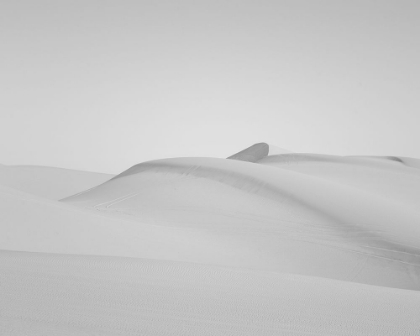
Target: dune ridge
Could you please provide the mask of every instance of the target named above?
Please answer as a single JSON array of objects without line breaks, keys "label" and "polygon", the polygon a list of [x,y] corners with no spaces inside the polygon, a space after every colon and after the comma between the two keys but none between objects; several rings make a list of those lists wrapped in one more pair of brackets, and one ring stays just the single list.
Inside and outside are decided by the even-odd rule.
[{"label": "dune ridge", "polygon": [[228,157],[227,159],[245,161],[252,162],[256,162],[268,156],[290,153],[288,150],[275,146],[265,143],[257,143],[235,154]]}]

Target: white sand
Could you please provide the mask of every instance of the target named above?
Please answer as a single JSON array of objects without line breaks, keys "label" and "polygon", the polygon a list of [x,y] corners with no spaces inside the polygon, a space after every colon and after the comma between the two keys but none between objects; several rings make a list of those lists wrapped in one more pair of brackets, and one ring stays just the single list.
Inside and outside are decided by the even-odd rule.
[{"label": "white sand", "polygon": [[279,154],[267,144],[258,144],[232,156],[231,160],[211,158],[184,158],[157,160],[136,165],[107,182],[59,202],[29,193],[22,183],[18,191],[9,184],[0,186],[0,230],[0,335],[419,335],[420,323],[420,166],[417,159],[388,157],[346,157],[289,153]]},{"label": "white sand", "polygon": [[22,191],[56,200],[72,195],[98,185],[114,177],[110,174],[97,173],[50,167],[34,166],[12,166],[0,165],[0,185],[5,185]]}]

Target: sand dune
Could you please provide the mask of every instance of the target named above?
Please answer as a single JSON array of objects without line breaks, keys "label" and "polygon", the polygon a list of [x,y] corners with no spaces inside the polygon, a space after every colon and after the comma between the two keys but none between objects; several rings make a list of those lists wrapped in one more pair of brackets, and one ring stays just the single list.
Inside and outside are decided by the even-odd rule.
[{"label": "sand dune", "polygon": [[97,173],[50,167],[34,166],[12,166],[0,165],[0,185],[11,187],[22,191],[51,199],[57,200],[98,185],[110,179],[114,176],[110,174]]},{"label": "sand dune", "polygon": [[420,171],[415,164],[420,160],[392,157],[343,157],[327,155],[301,154],[286,154],[280,155],[265,157],[257,162],[267,166],[275,167],[315,177],[321,178],[327,181],[354,187],[369,192],[374,193],[379,196],[388,198],[394,201],[400,201],[402,205],[411,205],[415,210],[419,203],[420,177]]},{"label": "sand dune", "polygon": [[257,143],[227,158],[229,159],[252,162],[256,162],[262,159],[267,156],[282,154],[290,153],[291,152],[282,148],[265,143]]},{"label": "sand dune", "polygon": [[325,155],[290,153],[261,142],[225,159],[209,158],[176,158],[145,162],[132,167],[103,183],[57,202],[28,192],[23,182],[20,190],[0,184],[0,211],[2,218],[0,241],[1,298],[0,309],[0,334],[33,335],[289,335],[417,335],[420,328],[418,317],[420,313],[420,171],[417,159],[394,157],[344,157]]},{"label": "sand dune", "polygon": [[[205,233],[219,236],[218,240],[229,240],[233,247],[240,244],[254,251],[248,265],[279,272],[288,272],[411,289],[419,289],[420,280],[420,214],[415,207],[367,190],[285,169],[279,169],[242,161],[205,158],[182,158],[147,162],[133,167],[117,176],[110,181],[79,195],[64,200],[69,203],[80,206],[94,208],[105,213],[124,216],[142,223],[151,222],[156,225],[201,230]],[[405,196],[416,196],[415,190],[410,190]],[[227,263],[225,257],[220,262]]]}]

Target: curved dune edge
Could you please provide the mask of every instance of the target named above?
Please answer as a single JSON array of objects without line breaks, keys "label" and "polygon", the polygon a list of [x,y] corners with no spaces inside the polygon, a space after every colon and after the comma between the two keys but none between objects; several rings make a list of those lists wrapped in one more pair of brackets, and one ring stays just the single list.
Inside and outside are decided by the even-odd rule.
[{"label": "curved dune edge", "polygon": [[255,162],[265,157],[269,154],[269,145],[266,143],[259,143],[251,146],[227,158],[233,160],[237,160],[251,162]]},{"label": "curved dune edge", "polygon": [[233,155],[228,157],[227,159],[243,161],[250,162],[257,162],[262,159],[268,156],[275,155],[290,153],[291,152],[282,148],[265,143],[257,143]]}]

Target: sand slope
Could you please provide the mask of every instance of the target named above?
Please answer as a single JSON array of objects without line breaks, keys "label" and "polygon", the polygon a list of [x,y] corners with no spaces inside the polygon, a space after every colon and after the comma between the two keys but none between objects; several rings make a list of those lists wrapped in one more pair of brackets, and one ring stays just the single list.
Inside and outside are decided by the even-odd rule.
[{"label": "sand slope", "polygon": [[284,274],[260,272],[187,263],[142,259],[6,252],[0,252],[0,280],[2,287],[0,294],[0,335],[224,335],[407,335],[417,336],[420,328],[420,293],[383,287],[377,287],[324,279]]},{"label": "sand slope", "polygon": [[97,173],[50,167],[34,166],[12,166],[0,165],[0,185],[11,187],[23,191],[51,199],[57,200],[85,190],[98,185],[114,177],[110,174]]},{"label": "sand slope", "polygon": [[420,170],[417,166],[417,162],[420,160],[394,157],[343,157],[328,155],[304,154],[285,154],[265,157],[259,160],[257,163],[269,166],[300,173],[314,177],[317,177],[327,181],[345,185],[376,194],[415,208],[420,204]]},{"label": "sand slope", "polygon": [[250,261],[243,257],[247,252],[251,258],[253,253],[248,252],[246,247],[234,244],[234,242],[220,240],[220,235],[207,234],[191,228],[181,229],[161,226],[146,222],[140,223],[108,216],[102,212],[79,209],[69,205],[46,199],[5,187],[0,187],[0,211],[2,215],[0,245],[2,250],[93,255],[135,257],[189,261],[231,265],[247,266]]},{"label": "sand slope", "polygon": [[[410,289],[419,289],[420,280],[420,214],[415,206],[415,199],[405,203],[372,191],[290,170],[242,161],[207,158],[181,158],[147,162],[133,167],[98,187],[63,201],[135,221],[153,223],[160,226],[193,229],[207,235],[217,236],[218,241],[228,241],[232,247],[242,246],[246,251],[247,266],[280,272],[287,272]],[[403,196],[416,198],[419,193],[412,189]],[[398,184],[399,180],[394,178],[392,184]],[[221,262],[226,263],[226,259],[222,258]],[[414,182],[418,175],[413,175]]]},{"label": "sand slope", "polygon": [[[227,159],[205,158],[180,158],[151,161],[136,165],[100,185],[58,201],[29,193],[23,181],[19,190],[0,184],[0,335],[362,335],[418,335],[420,308],[420,171],[417,159],[390,157],[347,157],[277,152],[273,146],[261,142]],[[45,181],[51,181],[60,175],[45,174]]]}]

